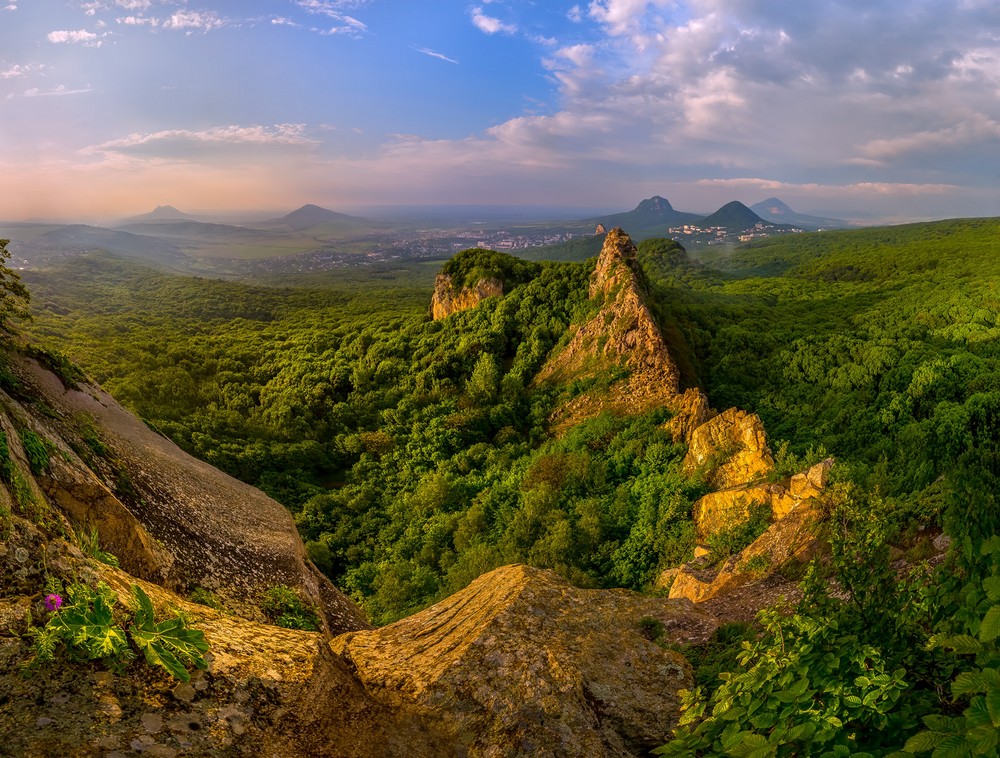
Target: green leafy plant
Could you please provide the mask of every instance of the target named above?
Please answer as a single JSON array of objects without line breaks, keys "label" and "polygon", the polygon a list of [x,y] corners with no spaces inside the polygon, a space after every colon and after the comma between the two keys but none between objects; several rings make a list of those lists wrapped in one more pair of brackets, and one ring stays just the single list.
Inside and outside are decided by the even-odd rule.
[{"label": "green leafy plant", "polygon": [[64,593],[55,591],[58,583],[48,582],[45,607],[52,614],[43,627],[29,626],[28,633],[33,639],[33,658],[25,665],[29,670],[40,664],[53,662],[61,647],[71,661],[102,660],[114,668],[124,667],[136,657],[129,641],[143,653],[148,664],[162,668],[175,678],[185,682],[190,680],[189,665],[202,670],[208,667],[204,655],[209,648],[202,632],[188,627],[188,622],[179,614],[164,621],[156,622],[151,600],[137,584],[132,587],[136,608],[132,615],[116,619],[115,609],[117,598],[113,590],[103,581],[93,588],[81,583],[69,584]]},{"label": "green leafy plant", "polygon": [[82,552],[87,555],[107,565],[114,567],[119,567],[119,562],[117,557],[113,554],[101,548],[98,531],[96,526],[88,532],[77,533],[77,542]]},{"label": "green leafy plant", "polygon": [[[932,752],[935,758],[997,756],[1000,740],[1000,612],[1000,536],[994,536],[982,544],[980,551],[981,557],[992,560],[991,572],[979,583],[964,588],[966,605],[976,609],[976,614],[962,634],[936,634],[929,642],[929,647],[949,650],[960,656],[971,656],[971,663],[955,677],[951,684],[951,693],[956,703],[967,700],[968,704],[959,716],[935,714],[926,716],[922,721],[927,728],[909,739],[904,747],[908,752],[918,754]],[[971,540],[964,547],[971,548]]]},{"label": "green leafy plant", "polygon": [[200,586],[196,586],[188,595],[188,601],[218,610],[223,610],[223,604],[219,597],[210,591]]},{"label": "green leafy plant", "polygon": [[185,682],[190,681],[189,666],[204,670],[208,666],[203,654],[210,649],[201,631],[188,628],[187,623],[180,614],[161,622],[156,622],[154,610],[150,599],[140,586],[133,585],[132,590],[137,606],[133,622],[129,628],[129,635],[133,642],[143,653],[148,664],[162,667],[175,678]]},{"label": "green leafy plant", "polygon": [[20,435],[21,441],[32,472],[37,475],[44,473],[49,469],[50,459],[49,447],[45,440],[36,433],[30,430],[21,430]]},{"label": "green leafy plant", "polygon": [[682,717],[673,741],[654,752],[659,755],[689,758],[693,756],[724,755],[742,757],[817,755],[859,755],[891,725],[889,712],[907,686],[904,669],[888,670],[880,652],[849,631],[841,630],[835,618],[813,618],[799,614],[788,617],[772,609],[757,616],[764,632],[758,640],[743,640],[738,671],[718,674],[722,682],[709,699],[701,685],[682,693]]},{"label": "green leafy plant", "polygon": [[35,658],[29,663],[46,663],[52,661],[59,644],[63,642],[71,659],[85,660],[106,659],[118,663],[126,662],[135,656],[128,645],[124,630],[114,619],[113,609],[117,599],[110,587],[102,582],[94,588],[78,583],[71,584],[66,590],[66,601],[60,594],[50,593],[49,598],[59,598],[55,606],[50,602],[47,606],[54,613],[41,629],[30,627],[29,634],[34,637]]},{"label": "green leafy plant", "polygon": [[261,609],[267,618],[274,624],[285,628],[312,631],[319,631],[319,621],[314,609],[302,599],[295,589],[285,585],[278,585],[269,589],[264,593],[260,605]]}]

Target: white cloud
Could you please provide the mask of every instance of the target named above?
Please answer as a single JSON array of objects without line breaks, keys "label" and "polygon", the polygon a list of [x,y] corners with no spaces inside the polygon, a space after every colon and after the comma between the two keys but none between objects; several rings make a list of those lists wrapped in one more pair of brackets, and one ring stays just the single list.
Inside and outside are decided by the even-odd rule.
[{"label": "white cloud", "polygon": [[86,30],[58,30],[50,32],[47,36],[48,41],[52,43],[75,43],[92,44],[98,39],[98,35]]},{"label": "white cloud", "polygon": [[517,25],[504,23],[500,19],[486,15],[481,6],[473,8],[471,15],[473,24],[481,31],[490,35],[498,33],[513,33],[517,31]]},{"label": "white cloud", "polygon": [[312,29],[312,31],[325,35],[336,35],[359,36],[367,30],[367,26],[359,20],[347,15],[342,15],[337,19],[340,23],[325,29],[319,28]]},{"label": "white cloud", "polygon": [[861,153],[867,158],[879,163],[883,163],[920,153],[931,153],[941,151],[951,151],[962,146],[981,145],[992,143],[1000,146],[1000,122],[983,114],[971,113],[957,123],[936,130],[908,133],[885,139],[874,140],[862,146]]},{"label": "white cloud", "polygon": [[164,29],[189,31],[198,30],[206,32],[223,27],[226,23],[213,12],[179,11],[172,14],[170,18],[161,24]]},{"label": "white cloud", "polygon": [[278,16],[271,18],[271,24],[274,25],[281,26],[300,27],[301,25],[297,23],[292,20],[285,17]]},{"label": "white cloud", "polygon": [[641,28],[648,19],[649,9],[662,8],[673,4],[672,0],[593,0],[589,6],[589,15],[597,21],[606,25],[612,35],[617,36],[631,34]]},{"label": "white cloud", "polygon": [[443,54],[426,48],[414,47],[413,49],[425,55],[448,62],[454,64],[458,64],[458,61]]},{"label": "white cloud", "polygon": [[278,124],[270,126],[256,125],[249,126],[229,125],[200,130],[173,129],[147,133],[135,133],[86,148],[82,152],[86,154],[105,154],[124,153],[156,155],[166,155],[181,157],[187,152],[200,146],[206,147],[210,150],[216,150],[224,146],[247,146],[258,147],[271,146],[303,148],[316,146],[318,142],[307,135],[305,124]]},{"label": "white cloud", "polygon": [[26,90],[22,95],[29,98],[40,97],[59,96],[85,94],[92,91],[90,87],[75,89],[70,89],[64,85],[60,85],[50,90],[42,90],[36,87]]},{"label": "white cloud", "polygon": [[38,65],[31,64],[25,65],[15,64],[4,68],[0,68],[0,80],[12,79],[21,77],[37,71],[41,71],[42,67]]},{"label": "white cloud", "polygon": [[581,23],[584,19],[582,8],[578,5],[574,5],[568,10],[566,15],[569,20],[574,23]]},{"label": "white cloud", "polygon": [[154,27],[159,24],[159,20],[153,17],[131,16],[116,18],[116,23],[128,26],[147,26]]},{"label": "white cloud", "polygon": [[344,10],[348,10],[361,7],[367,4],[367,0],[295,0],[296,5],[312,13],[327,15],[335,18],[339,18]]},{"label": "white cloud", "polygon": [[11,11],[15,11],[19,8],[18,7],[15,3],[11,2],[4,6],[3,10]]},{"label": "white cloud", "polygon": [[146,11],[152,5],[151,0],[114,0],[117,6],[130,11]]}]

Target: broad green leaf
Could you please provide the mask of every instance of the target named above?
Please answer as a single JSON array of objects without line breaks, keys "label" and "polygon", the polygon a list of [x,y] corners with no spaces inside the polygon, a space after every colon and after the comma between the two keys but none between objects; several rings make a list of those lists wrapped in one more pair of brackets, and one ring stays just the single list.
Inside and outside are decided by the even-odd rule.
[{"label": "broad green leaf", "polygon": [[974,755],[988,755],[995,752],[1000,734],[995,726],[987,724],[983,726],[969,731],[967,738]]},{"label": "broad green leaf", "polygon": [[948,735],[934,750],[932,754],[932,758],[964,758],[969,755],[969,746],[965,735]]},{"label": "broad green leaf", "polygon": [[1000,689],[990,687],[985,696],[985,703],[993,726],[1000,729]]},{"label": "broad green leaf", "polygon": [[988,610],[983,619],[979,632],[979,639],[983,642],[989,642],[1000,636],[1000,606],[993,606]]},{"label": "broad green leaf", "polygon": [[977,671],[971,672],[963,672],[958,675],[952,683],[952,694],[955,698],[984,691],[986,687],[986,682],[981,672]]},{"label": "broad green leaf", "polygon": [[940,646],[952,650],[958,654],[974,654],[979,653],[982,649],[982,645],[980,641],[973,637],[968,635],[953,635],[940,639]]},{"label": "broad green leaf", "polygon": [[932,750],[946,740],[950,735],[946,733],[938,732],[925,731],[917,734],[908,739],[905,745],[905,750],[910,753],[915,753],[926,752]]},{"label": "broad green leaf", "polygon": [[983,579],[983,587],[986,592],[989,599],[992,602],[1000,601],[1000,576],[991,576]]}]

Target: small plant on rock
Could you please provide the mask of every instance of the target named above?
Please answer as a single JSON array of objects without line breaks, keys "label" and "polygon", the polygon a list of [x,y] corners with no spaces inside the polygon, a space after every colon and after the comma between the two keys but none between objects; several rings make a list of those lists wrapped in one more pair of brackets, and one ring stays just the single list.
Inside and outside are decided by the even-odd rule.
[{"label": "small plant on rock", "polygon": [[129,641],[142,653],[149,664],[161,667],[175,678],[186,682],[191,679],[187,667],[208,668],[204,654],[209,648],[202,632],[189,628],[186,620],[180,614],[157,623],[152,604],[147,594],[136,584],[132,588],[136,609],[131,615],[116,613],[117,595],[103,581],[94,588],[75,582],[62,591],[58,582],[50,581],[46,586],[44,605],[49,618],[43,627],[29,626],[28,633],[33,639],[34,656],[25,666],[29,670],[41,664],[53,662],[61,649],[71,661],[101,660],[113,668],[122,668],[137,657]]},{"label": "small plant on rock", "polygon": [[319,631],[319,622],[315,609],[305,602],[293,588],[285,585],[278,585],[267,590],[264,594],[260,605],[261,609],[270,622],[280,627],[310,631]]}]

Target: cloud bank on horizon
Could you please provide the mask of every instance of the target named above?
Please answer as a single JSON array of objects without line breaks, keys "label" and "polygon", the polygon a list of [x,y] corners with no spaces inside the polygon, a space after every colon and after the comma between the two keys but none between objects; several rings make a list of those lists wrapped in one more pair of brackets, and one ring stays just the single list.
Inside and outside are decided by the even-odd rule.
[{"label": "cloud bank on horizon", "polygon": [[94,0],[64,4],[0,2],[0,219],[126,215],[167,202],[186,209],[287,208],[306,201],[331,205],[467,203],[627,207],[652,194],[666,194],[679,209],[708,211],[733,198],[749,203],[777,194],[799,210],[896,219],[1000,214],[1000,6],[991,0],[603,0],[539,3],[523,0],[416,3],[406,0]]}]

